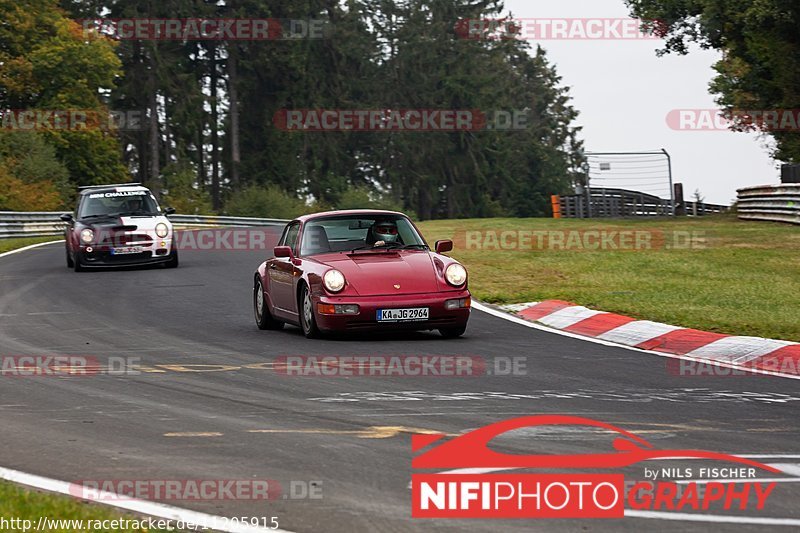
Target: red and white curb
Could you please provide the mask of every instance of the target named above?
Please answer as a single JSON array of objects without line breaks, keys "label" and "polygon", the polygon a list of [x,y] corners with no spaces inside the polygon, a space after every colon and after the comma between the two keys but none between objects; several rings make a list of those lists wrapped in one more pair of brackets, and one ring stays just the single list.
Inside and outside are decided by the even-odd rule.
[{"label": "red and white curb", "polygon": [[[759,373],[800,379],[800,343],[745,336],[733,336],[664,324],[591,309],[560,300],[498,306],[523,319],[565,332],[638,349],[667,354],[686,360],[746,371],[745,373]],[[685,372],[688,376],[697,370],[690,367],[686,368],[675,366],[676,373]]]}]

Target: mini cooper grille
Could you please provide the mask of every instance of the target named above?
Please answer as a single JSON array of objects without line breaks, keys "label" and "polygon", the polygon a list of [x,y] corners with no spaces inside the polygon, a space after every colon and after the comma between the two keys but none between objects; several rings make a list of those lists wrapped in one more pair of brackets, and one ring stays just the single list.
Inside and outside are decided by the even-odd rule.
[{"label": "mini cooper grille", "polygon": [[127,246],[133,243],[141,243],[142,246],[148,246],[152,243],[153,238],[146,234],[118,234],[116,235],[110,236],[102,240],[99,244],[110,246]]}]

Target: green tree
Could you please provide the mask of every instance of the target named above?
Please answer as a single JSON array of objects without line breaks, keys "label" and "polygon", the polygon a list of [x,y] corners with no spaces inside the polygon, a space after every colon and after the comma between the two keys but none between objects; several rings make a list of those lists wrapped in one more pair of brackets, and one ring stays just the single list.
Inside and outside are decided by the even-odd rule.
[{"label": "green tree", "polygon": [[286,219],[291,219],[303,214],[314,211],[314,208],[308,206],[296,196],[290,195],[276,185],[262,186],[253,185],[247,188],[232,193],[226,204],[226,214],[234,216],[256,217]]},{"label": "green tree", "polygon": [[[170,174],[178,164],[182,181],[193,170],[196,175],[192,188],[209,193],[216,211],[226,198],[222,212],[267,212],[277,209],[267,198],[281,196],[302,202],[299,211],[314,205],[354,205],[369,201],[417,212],[421,218],[548,214],[550,194],[564,191],[579,173],[581,148],[569,96],[542,50],[533,50],[524,42],[462,39],[455,24],[460,20],[498,17],[504,9],[501,0],[222,0],[215,2],[191,0],[62,0],[74,17],[238,18],[309,19],[328,21],[325,38],[260,41],[122,41],[117,49],[125,74],[114,87],[110,100],[116,108],[141,110],[145,128],[121,133],[127,167],[156,192],[169,189]],[[404,132],[340,132],[310,133],[283,130],[272,122],[276,112],[289,109],[466,109],[518,111],[526,115],[529,125],[520,131]]]},{"label": "green tree", "polygon": [[207,215],[213,212],[211,197],[208,191],[197,185],[196,180],[196,172],[192,165],[186,161],[168,164],[163,170],[164,180],[164,189],[162,197],[162,204],[174,208],[179,214],[200,214]]},{"label": "green tree", "polygon": [[57,159],[54,148],[45,142],[42,135],[34,132],[0,132],[0,210],[31,211],[46,211],[62,208],[69,204],[73,194],[73,190],[68,181],[68,171],[64,164]]},{"label": "green tree", "polygon": [[[102,91],[110,89],[121,70],[112,41],[95,33],[84,33],[83,29],[60,9],[56,0],[0,0],[0,76],[0,109],[76,110],[93,112],[107,118],[109,111],[101,95]],[[92,128],[81,131],[52,129],[42,132],[69,171],[73,183],[82,185],[127,180],[127,174],[121,162],[119,145],[115,132],[98,128]]]}]

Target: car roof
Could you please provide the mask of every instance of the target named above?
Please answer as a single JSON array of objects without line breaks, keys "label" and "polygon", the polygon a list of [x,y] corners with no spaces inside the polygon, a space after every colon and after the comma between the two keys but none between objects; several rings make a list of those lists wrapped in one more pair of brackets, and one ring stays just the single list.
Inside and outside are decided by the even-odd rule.
[{"label": "car roof", "polygon": [[310,214],[298,217],[294,220],[305,223],[307,221],[322,217],[335,216],[360,215],[374,215],[378,214],[383,215],[397,215],[407,217],[407,215],[395,211],[364,209],[356,209],[354,210],[347,210],[329,211]]}]

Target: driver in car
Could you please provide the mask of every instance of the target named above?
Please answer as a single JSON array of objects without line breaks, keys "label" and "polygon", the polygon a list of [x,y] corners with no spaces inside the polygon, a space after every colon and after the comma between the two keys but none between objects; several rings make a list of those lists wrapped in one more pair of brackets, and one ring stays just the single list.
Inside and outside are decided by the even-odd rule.
[{"label": "driver in car", "polygon": [[143,210],[144,203],[142,197],[135,197],[130,199],[125,203],[125,207],[124,212],[129,213],[138,213]]},{"label": "driver in car", "polygon": [[371,228],[369,234],[370,238],[369,240],[373,242],[373,247],[378,247],[387,245],[387,243],[391,243],[398,242],[398,229],[395,222],[388,220],[379,220],[374,223]]}]

